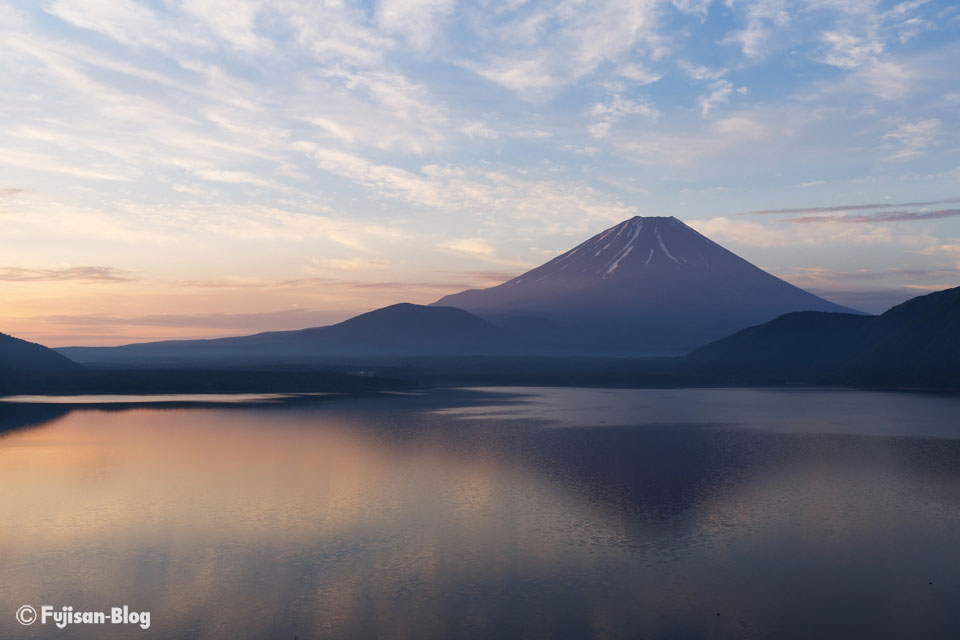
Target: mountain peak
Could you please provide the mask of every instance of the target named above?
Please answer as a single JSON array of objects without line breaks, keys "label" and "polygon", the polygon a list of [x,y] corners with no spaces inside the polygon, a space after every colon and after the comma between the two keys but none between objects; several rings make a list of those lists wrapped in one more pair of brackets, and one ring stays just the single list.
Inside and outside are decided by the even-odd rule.
[{"label": "mountain peak", "polygon": [[556,279],[569,280],[622,278],[641,270],[650,271],[707,268],[711,265],[709,254],[722,252],[723,256],[712,256],[716,260],[727,260],[734,255],[704,237],[675,217],[657,216],[635,216],[607,229],[544,265],[512,281],[516,284],[532,276],[540,280]]},{"label": "mountain peak", "polygon": [[440,299],[435,305],[456,306],[493,321],[520,316],[544,319],[567,328],[584,341],[616,343],[623,348],[689,348],[750,325],[764,322],[786,312],[808,310],[854,312],[802,290],[758,268],[709,239],[673,216],[635,216],[607,229],[539,267],[490,289],[467,291]]}]

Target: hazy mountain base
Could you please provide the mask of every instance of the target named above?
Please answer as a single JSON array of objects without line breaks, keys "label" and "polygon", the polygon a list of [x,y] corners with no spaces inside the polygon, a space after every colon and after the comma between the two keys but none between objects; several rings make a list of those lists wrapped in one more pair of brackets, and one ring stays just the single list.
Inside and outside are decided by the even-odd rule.
[{"label": "hazy mountain base", "polygon": [[923,389],[960,391],[960,366],[946,361],[924,368],[906,369],[864,365],[820,371],[748,364],[730,365],[696,361],[692,358],[591,358],[447,356],[325,361],[295,369],[265,368],[258,363],[236,368],[164,368],[150,364],[139,368],[98,366],[71,373],[0,376],[0,395],[37,394],[170,394],[193,393],[310,393],[314,392],[355,393],[411,390],[424,387],[485,386],[566,386],[611,388],[837,386],[883,389]]},{"label": "hazy mountain base", "polygon": [[960,367],[946,363],[914,370],[854,366],[823,371],[743,366],[730,367],[701,362],[689,357],[665,358],[621,358],[463,357],[457,358],[408,358],[392,361],[355,363],[386,377],[412,380],[423,386],[566,386],[622,388],[829,386],[837,386],[879,389],[920,389],[960,391]]},{"label": "hazy mountain base", "polygon": [[14,375],[0,375],[0,395],[48,394],[52,395],[151,394],[266,393],[358,393],[412,389],[417,385],[410,380],[385,378],[364,371],[338,370],[329,366],[286,368],[255,366],[223,368],[183,367],[158,367],[152,364],[148,366],[89,366],[80,370],[56,373],[26,373]]},{"label": "hazy mountain base", "polygon": [[327,359],[295,369],[265,368],[255,363],[232,369],[198,368],[162,368],[150,363],[139,368],[98,366],[79,374],[22,378],[14,384],[0,380],[0,394],[149,394],[172,393],[305,393],[316,392],[357,393],[413,390],[426,387],[498,386],[534,386],[632,388],[837,386],[883,389],[960,390],[960,379],[955,368],[892,376],[884,369],[856,368],[824,371],[777,369],[760,366],[720,366],[686,357],[670,358],[590,358],[568,357],[441,356],[427,357]]}]

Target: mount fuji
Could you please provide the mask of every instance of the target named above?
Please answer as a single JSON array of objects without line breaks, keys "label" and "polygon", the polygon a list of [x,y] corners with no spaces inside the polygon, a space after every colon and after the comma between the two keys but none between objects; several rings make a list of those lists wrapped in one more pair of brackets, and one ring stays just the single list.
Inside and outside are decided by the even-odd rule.
[{"label": "mount fuji", "polygon": [[704,236],[674,217],[634,217],[606,230],[543,265],[495,287],[461,292],[439,299],[434,305],[461,308],[527,338],[550,341],[577,349],[632,354],[681,353],[744,328],[796,311],[859,312],[828,301],[771,275]]},{"label": "mount fuji", "polygon": [[311,362],[333,358],[381,358],[479,355],[604,356],[679,355],[735,332],[794,311],[856,312],[808,293],[760,269],[708,239],[673,217],[635,217],[611,228],[545,264],[493,288],[460,292],[426,306],[401,303],[375,310],[331,326],[216,339],[168,341],[109,347],[65,347],[57,351],[81,363],[178,362]]}]

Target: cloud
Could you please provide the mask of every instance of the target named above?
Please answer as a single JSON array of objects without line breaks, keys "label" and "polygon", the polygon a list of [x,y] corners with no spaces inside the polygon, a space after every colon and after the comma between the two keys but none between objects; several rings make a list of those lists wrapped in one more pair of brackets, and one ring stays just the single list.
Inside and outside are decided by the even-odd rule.
[{"label": "cloud", "polygon": [[862,89],[884,100],[896,100],[907,96],[917,81],[916,72],[905,64],[889,60],[872,60],[859,68],[851,77],[854,85],[860,85]]},{"label": "cloud", "polygon": [[77,315],[53,315],[36,318],[36,320],[49,323],[79,327],[93,327],[130,326],[209,329],[257,331],[291,329],[297,329],[325,324],[343,319],[344,312],[334,311],[322,311],[307,309],[292,309],[269,312],[236,313],[182,314],[162,314],[131,316],[101,315],[97,314]]},{"label": "cloud", "polygon": [[660,80],[663,76],[662,74],[650,71],[641,65],[634,63],[627,63],[618,67],[615,72],[616,75],[630,80],[641,85],[647,85],[652,84]]},{"label": "cloud", "polygon": [[825,31],[822,35],[822,39],[829,49],[822,60],[827,64],[844,69],[852,69],[862,66],[865,62],[874,60],[883,50],[883,44],[876,40],[868,38],[862,38],[848,32],[834,31]]},{"label": "cloud", "polygon": [[471,138],[490,139],[495,139],[499,137],[498,133],[483,122],[477,121],[469,121],[461,129],[461,131]]},{"label": "cloud", "polygon": [[479,271],[444,271],[442,272],[464,278],[470,281],[480,281],[486,283],[484,286],[490,286],[506,282],[520,274],[516,271],[490,270],[483,270]]},{"label": "cloud", "polygon": [[0,188],[0,198],[12,197],[24,192],[24,189],[14,188]]},{"label": "cloud", "polygon": [[219,182],[233,184],[247,184],[270,189],[283,189],[283,187],[274,182],[267,180],[244,171],[225,170],[213,169],[195,169],[191,172],[205,180],[215,182]]},{"label": "cloud", "polygon": [[913,207],[928,206],[960,202],[960,197],[931,201],[926,201],[895,203],[882,203],[866,204],[844,205],[836,205],[808,208],[792,208],[778,209],[756,210],[749,212],[752,214],[794,214],[817,213],[839,212],[907,207]]},{"label": "cloud", "polygon": [[311,277],[283,280],[227,279],[201,280],[181,280],[170,283],[176,288],[213,289],[252,289],[266,291],[308,289],[321,289],[327,293],[338,293],[377,290],[382,290],[396,294],[395,300],[402,299],[407,293],[425,289],[432,294],[438,291],[458,291],[476,286],[476,280],[485,281],[490,279],[470,274],[480,274],[484,272],[444,272],[458,275],[469,276],[469,280],[450,281],[446,280],[426,281],[414,280],[353,280],[323,277]]},{"label": "cloud", "polygon": [[[288,279],[229,278],[209,279],[187,279],[170,281],[165,284],[176,289],[246,289],[270,290],[293,289],[329,289],[334,288],[363,290],[368,289],[427,289],[458,290],[476,286],[478,282],[495,284],[516,276],[518,271],[488,270],[435,270],[431,272],[450,277],[443,279],[429,280],[411,279],[407,281],[393,280],[368,280],[320,275]],[[331,271],[349,273],[381,272],[394,266],[386,260],[357,258],[337,260],[315,259],[304,269],[309,273],[327,273]],[[459,239],[440,244],[445,249],[466,254],[485,256],[492,255],[493,249],[485,241],[476,239]],[[532,266],[524,264],[520,268]]]},{"label": "cloud", "polygon": [[[312,74],[304,76],[301,92],[294,99],[294,111],[301,120],[320,128],[324,136],[333,138],[352,147],[359,145],[384,150],[398,150],[405,153],[421,154],[442,149],[449,140],[451,131],[468,126],[475,118],[466,117],[460,122],[454,121],[445,102],[435,99],[423,83],[413,82],[403,74],[381,68],[363,69],[333,67],[318,70]],[[319,94],[325,97],[320,104],[312,97]]]},{"label": "cloud", "polygon": [[468,167],[425,165],[418,173],[398,167],[376,163],[362,156],[332,149],[321,148],[313,143],[302,141],[294,145],[314,159],[318,167],[368,188],[379,196],[404,201],[417,206],[438,210],[467,212],[489,218],[507,216],[516,227],[526,220],[541,221],[547,229],[560,228],[569,231],[588,228],[591,220],[618,220],[631,215],[631,209],[609,197],[601,197],[598,191],[579,182],[544,179],[531,176],[530,170],[507,167],[496,169],[489,163]]},{"label": "cloud", "polygon": [[61,281],[76,281],[88,283],[105,283],[128,282],[136,280],[128,272],[111,267],[101,266],[79,266],[57,269],[35,269],[16,267],[0,267],[0,281],[11,282],[38,282]]},{"label": "cloud", "polygon": [[495,250],[487,241],[479,238],[467,238],[444,242],[439,246],[458,252],[483,256],[490,256],[494,254]]},{"label": "cloud", "polygon": [[550,98],[560,89],[594,72],[605,63],[629,64],[628,57],[631,51],[646,50],[653,59],[662,56],[666,47],[658,28],[662,2],[658,0],[597,0],[589,3],[531,3],[505,17],[490,13],[476,18],[473,26],[486,50],[502,52],[479,60],[463,61],[463,66],[531,101],[542,101]]},{"label": "cloud", "polygon": [[172,24],[144,5],[127,0],[114,0],[110,2],[90,2],[82,0],[57,0],[44,5],[45,11],[74,26],[103,34],[121,43],[135,47],[147,47],[165,51],[178,44],[202,45],[204,41],[181,26]]},{"label": "cloud", "polygon": [[134,168],[105,163],[88,164],[87,166],[77,166],[73,163],[65,162],[49,155],[6,148],[0,156],[0,163],[15,167],[21,170],[26,169],[47,173],[61,174],[86,179],[119,182],[129,181],[138,176],[139,171]]},{"label": "cloud", "polygon": [[334,258],[316,258],[312,260],[311,266],[322,270],[345,271],[364,271],[384,269],[390,266],[389,261],[378,259],[372,259],[360,257],[342,259]]},{"label": "cloud", "polygon": [[621,150],[639,164],[681,166],[692,165],[706,158],[729,153],[736,149],[750,148],[775,136],[786,137],[791,133],[767,122],[773,118],[768,114],[740,113],[708,122],[705,129],[698,132],[692,129],[675,132],[641,132],[632,137],[626,137],[620,145]]},{"label": "cloud", "polygon": [[715,104],[727,103],[733,91],[733,85],[730,81],[723,79],[712,82],[709,86],[709,93],[699,96],[697,101],[701,109],[701,113],[702,117],[706,118]]},{"label": "cloud", "polygon": [[858,283],[889,280],[893,278],[902,279],[924,279],[951,280],[960,275],[957,271],[938,268],[933,269],[925,268],[889,268],[877,270],[861,269],[854,271],[847,271],[818,267],[798,267],[785,272],[780,272],[781,275],[787,274],[793,279],[801,279],[804,287],[808,285],[823,288],[849,287],[851,283]]},{"label": "cloud", "polygon": [[218,39],[241,51],[261,53],[272,48],[271,40],[256,33],[257,20],[264,6],[262,3],[249,0],[188,0],[179,5],[185,12],[195,18],[202,24]]},{"label": "cloud", "polygon": [[331,2],[327,3],[307,2],[289,2],[284,4],[283,16],[293,29],[299,46],[310,54],[316,61],[327,64],[341,64],[355,68],[369,68],[381,65],[385,54],[396,47],[394,39],[370,26],[365,10],[351,3]]},{"label": "cloud", "polygon": [[430,47],[440,28],[440,21],[454,9],[454,0],[381,0],[377,10],[377,22],[387,33],[400,33],[414,49],[424,50]]},{"label": "cloud", "polygon": [[692,79],[702,81],[715,81],[723,77],[727,72],[727,68],[712,69],[704,65],[697,66],[685,60],[681,60],[677,65]]},{"label": "cloud", "polygon": [[376,190],[385,196],[403,199],[422,205],[434,207],[442,206],[444,202],[434,184],[424,177],[403,169],[387,165],[374,163],[361,156],[333,149],[321,148],[311,142],[297,142],[293,146],[305,152],[317,162],[317,167],[349,179]]},{"label": "cloud", "polygon": [[890,244],[893,240],[893,235],[887,227],[875,226],[864,229],[850,227],[831,220],[823,221],[803,227],[792,226],[788,228],[772,227],[760,223],[721,217],[717,217],[706,220],[692,220],[688,224],[704,235],[719,241],[728,241],[745,246],[764,247],[794,247],[799,245],[816,246],[831,243],[864,244]]},{"label": "cloud", "polygon": [[[720,43],[737,45],[743,54],[749,58],[762,58],[767,52],[775,30],[784,28],[790,21],[790,14],[787,9],[788,3],[784,0],[755,0],[741,4],[746,7],[744,18],[745,24],[743,28],[730,31],[721,39]],[[741,3],[728,2],[727,6],[740,6]]]},{"label": "cloud", "polygon": [[638,114],[654,119],[658,114],[657,110],[648,102],[642,100],[638,101],[622,98],[624,97],[616,93],[609,103],[596,103],[590,109],[589,114],[594,121],[588,128],[590,135],[595,138],[602,138],[608,136],[612,125],[630,115]]},{"label": "cloud", "polygon": [[902,123],[894,129],[885,134],[883,138],[892,142],[896,149],[891,155],[887,156],[886,160],[901,160],[914,158],[923,155],[924,149],[937,141],[940,131],[941,123],[937,118],[928,119]]},{"label": "cloud", "polygon": [[799,223],[822,223],[826,222],[851,223],[875,223],[930,220],[947,218],[960,216],[960,209],[945,209],[932,211],[913,211],[901,210],[880,212],[862,215],[832,216],[807,216],[785,219],[786,222]]},{"label": "cloud", "polygon": [[917,295],[917,291],[929,291],[940,290],[956,285],[960,280],[960,270],[937,268],[891,268],[875,270],[863,269],[848,271],[818,267],[797,267],[784,270],[775,270],[775,274],[797,286],[835,302],[857,309],[874,313],[881,313],[891,307]]},{"label": "cloud", "polygon": [[958,259],[957,260],[955,267],[960,272],[960,244],[940,244],[928,246],[917,253],[928,256],[945,256]]},{"label": "cloud", "polygon": [[548,63],[540,56],[524,59],[513,58],[500,56],[491,58],[488,62],[482,65],[470,62],[463,65],[485,78],[520,94],[531,100],[542,99],[551,95],[563,82],[561,78],[553,76],[548,69]]},{"label": "cloud", "polygon": [[925,255],[949,255],[960,254],[960,244],[943,244],[939,245],[934,245],[926,248],[919,252]]},{"label": "cloud", "polygon": [[771,247],[785,247],[791,244],[792,238],[782,230],[774,229],[758,223],[734,220],[724,217],[716,217],[706,220],[692,220],[687,222],[690,226],[705,236],[723,241],[727,240],[748,246]]}]

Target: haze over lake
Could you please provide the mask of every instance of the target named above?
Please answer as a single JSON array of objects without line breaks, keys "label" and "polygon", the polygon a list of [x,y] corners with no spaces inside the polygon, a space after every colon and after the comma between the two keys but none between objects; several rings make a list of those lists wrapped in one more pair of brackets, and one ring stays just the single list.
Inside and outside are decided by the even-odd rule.
[{"label": "haze over lake", "polygon": [[958,624],[960,545],[960,396],[832,390],[709,390],[490,389],[448,390],[355,399],[314,399],[251,405],[140,406],[0,404],[0,599],[10,604],[97,610],[125,604],[152,613],[150,629],[115,626],[20,627],[11,615],[0,618],[0,636],[19,638],[177,638],[666,637],[954,637]]}]

